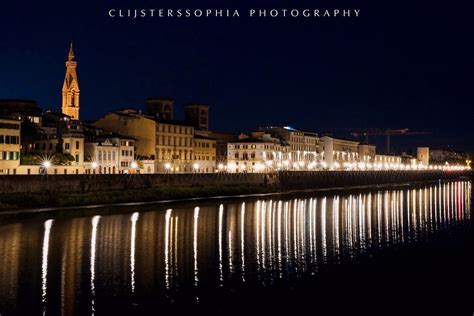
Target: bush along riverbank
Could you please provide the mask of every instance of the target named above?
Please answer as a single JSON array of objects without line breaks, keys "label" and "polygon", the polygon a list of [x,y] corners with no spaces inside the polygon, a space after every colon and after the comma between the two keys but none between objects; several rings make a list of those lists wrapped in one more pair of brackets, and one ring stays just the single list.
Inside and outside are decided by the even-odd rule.
[{"label": "bush along riverbank", "polygon": [[185,199],[201,197],[224,196],[269,193],[277,191],[275,187],[262,185],[236,185],[234,186],[206,186],[184,187],[168,187],[109,191],[82,193],[65,193],[61,192],[33,193],[18,193],[0,194],[0,211],[6,211],[26,209],[65,207],[110,204],[133,202],[144,202]]}]

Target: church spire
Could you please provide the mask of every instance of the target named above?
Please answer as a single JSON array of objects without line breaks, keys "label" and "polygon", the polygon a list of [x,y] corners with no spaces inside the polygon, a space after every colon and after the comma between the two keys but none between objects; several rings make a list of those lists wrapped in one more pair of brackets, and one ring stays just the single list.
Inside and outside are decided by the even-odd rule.
[{"label": "church spire", "polygon": [[72,42],[68,54],[68,59],[66,62],[66,72],[62,89],[62,113],[67,115],[71,117],[72,119],[77,120],[79,119],[80,99],[80,92],[76,70],[77,64],[73,50]]},{"label": "church spire", "polygon": [[73,44],[71,41],[70,46],[70,48],[68,56],[68,60],[70,61],[74,60],[75,56],[73,50]]}]

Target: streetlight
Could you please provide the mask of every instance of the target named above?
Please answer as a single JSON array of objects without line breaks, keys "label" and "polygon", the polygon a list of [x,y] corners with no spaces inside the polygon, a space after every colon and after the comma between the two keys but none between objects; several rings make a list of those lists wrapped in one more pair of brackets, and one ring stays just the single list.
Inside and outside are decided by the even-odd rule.
[{"label": "streetlight", "polygon": [[196,161],[193,165],[193,169],[195,170],[196,173],[199,169],[199,165]]},{"label": "streetlight", "polygon": [[138,166],[136,162],[135,161],[131,163],[131,168],[133,169],[137,169]]},{"label": "streetlight", "polygon": [[46,174],[48,174],[48,170],[51,166],[51,162],[47,160],[46,160],[44,161],[43,161],[41,166],[42,166],[45,171]]}]

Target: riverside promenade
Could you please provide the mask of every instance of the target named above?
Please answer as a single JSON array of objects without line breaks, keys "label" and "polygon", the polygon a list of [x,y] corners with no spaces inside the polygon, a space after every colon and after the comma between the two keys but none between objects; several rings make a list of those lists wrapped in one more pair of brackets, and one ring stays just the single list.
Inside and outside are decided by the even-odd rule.
[{"label": "riverside promenade", "polygon": [[472,171],[451,171],[433,170],[413,171],[402,171],[299,171],[267,173],[231,173],[197,174],[152,174],[116,175],[112,174],[102,175],[52,175],[4,176],[0,177],[0,202],[2,194],[15,193],[52,193],[56,192],[73,193],[87,193],[111,191],[136,190],[155,188],[211,187],[241,186],[262,187],[267,187],[276,191],[300,189],[314,189],[353,186],[404,183],[443,180],[453,180],[461,178],[468,178],[472,177]]}]

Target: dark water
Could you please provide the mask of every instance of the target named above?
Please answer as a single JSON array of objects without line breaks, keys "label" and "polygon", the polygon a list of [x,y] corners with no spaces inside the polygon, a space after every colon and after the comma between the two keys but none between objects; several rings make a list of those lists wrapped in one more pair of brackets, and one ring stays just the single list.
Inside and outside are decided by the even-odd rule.
[{"label": "dark water", "polygon": [[66,216],[62,213],[0,222],[0,314],[69,315],[156,314],[173,315],[188,312],[195,314],[286,314],[300,310],[311,310],[311,314],[332,310],[331,315],[358,307],[383,314],[397,306],[412,305],[419,307],[460,307],[467,312],[472,306],[472,267],[471,182],[462,181],[388,190],[379,190],[342,194],[313,194],[241,199],[200,201],[193,204],[167,204],[116,209],[118,215],[99,209]]}]

